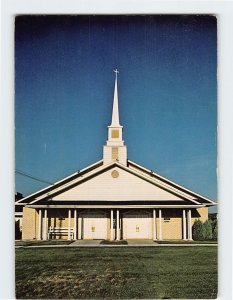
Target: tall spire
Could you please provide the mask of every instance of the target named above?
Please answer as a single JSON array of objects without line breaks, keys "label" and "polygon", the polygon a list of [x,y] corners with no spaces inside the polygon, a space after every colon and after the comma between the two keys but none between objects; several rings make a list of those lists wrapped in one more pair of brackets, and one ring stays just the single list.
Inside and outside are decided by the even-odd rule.
[{"label": "tall spire", "polygon": [[110,126],[116,127],[120,126],[119,120],[119,116],[118,101],[118,94],[117,79],[117,75],[119,72],[117,69],[115,70],[114,71],[116,75],[115,74],[115,79],[114,96],[113,104],[112,117],[112,121]]},{"label": "tall spire", "polygon": [[103,150],[103,162],[105,165],[113,162],[117,162],[124,165],[127,165],[127,148],[124,144],[124,142],[122,138],[123,126],[120,125],[119,120],[118,99],[117,78],[119,72],[116,68],[114,71],[116,75],[115,80],[114,95],[113,104],[112,117],[112,121],[110,126],[108,126],[108,139],[106,145],[104,145]]}]

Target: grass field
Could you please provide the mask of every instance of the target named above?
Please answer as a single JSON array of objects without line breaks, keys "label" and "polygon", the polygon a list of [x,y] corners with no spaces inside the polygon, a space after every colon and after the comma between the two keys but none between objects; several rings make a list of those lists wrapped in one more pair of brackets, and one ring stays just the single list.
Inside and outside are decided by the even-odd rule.
[{"label": "grass field", "polygon": [[196,240],[188,241],[190,240],[163,240],[161,241],[156,241],[156,243],[161,244],[217,244],[217,241],[211,240],[198,241]]},{"label": "grass field", "polygon": [[193,299],[197,298],[206,299],[213,299],[217,297],[217,247],[169,247],[123,248],[118,248],[38,248],[32,249],[22,248],[16,249],[16,298],[27,299],[85,299],[110,298],[164,299]]},{"label": "grass field", "polygon": [[35,240],[28,240],[22,241],[24,240],[18,240],[20,241],[15,241],[15,246],[35,246],[52,245],[68,245],[72,243],[74,241],[62,240],[39,240],[41,241]]}]

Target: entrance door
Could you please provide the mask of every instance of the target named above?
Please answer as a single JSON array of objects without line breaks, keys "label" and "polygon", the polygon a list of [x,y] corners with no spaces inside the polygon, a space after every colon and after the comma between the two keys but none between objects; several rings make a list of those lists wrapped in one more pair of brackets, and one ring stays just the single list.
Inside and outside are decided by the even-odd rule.
[{"label": "entrance door", "polygon": [[133,213],[126,213],[123,218],[123,238],[126,239],[152,239],[152,224],[151,217],[149,213],[144,213],[138,212],[140,213],[135,213],[131,212]]},{"label": "entrance door", "polygon": [[107,239],[107,216],[104,214],[96,214],[92,213],[94,214],[87,214],[83,215],[83,238],[86,239]]}]

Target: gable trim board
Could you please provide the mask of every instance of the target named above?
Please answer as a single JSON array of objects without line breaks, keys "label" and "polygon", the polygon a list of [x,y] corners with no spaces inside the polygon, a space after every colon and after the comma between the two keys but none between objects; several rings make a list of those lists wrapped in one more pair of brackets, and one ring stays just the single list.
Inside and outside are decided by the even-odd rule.
[{"label": "gable trim board", "polygon": [[25,206],[31,208],[45,208],[43,209],[50,208],[101,208],[101,209],[105,208],[109,209],[123,208],[198,208],[207,207],[204,205],[156,205],[158,204],[152,205],[146,205],[148,204],[142,205],[107,205],[109,204],[103,205],[87,205],[89,204],[83,205],[79,204],[75,205],[63,205],[41,204],[33,205],[35,204],[29,204]]}]

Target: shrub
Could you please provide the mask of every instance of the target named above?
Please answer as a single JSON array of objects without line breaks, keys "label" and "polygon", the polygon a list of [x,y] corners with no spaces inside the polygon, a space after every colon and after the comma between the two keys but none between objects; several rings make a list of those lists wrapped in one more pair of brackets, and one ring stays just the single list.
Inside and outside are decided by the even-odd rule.
[{"label": "shrub", "polygon": [[195,220],[195,221],[192,228],[193,234],[193,240],[212,240],[217,240],[218,235],[218,231],[217,220],[212,221],[210,220],[205,221],[204,224],[199,220]]},{"label": "shrub", "polygon": [[217,220],[213,220],[215,221],[212,221],[212,238],[213,240],[217,240],[218,236],[218,227]]},{"label": "shrub", "polygon": [[192,235],[194,240],[204,240],[205,238],[205,227],[204,227],[202,222],[199,220],[195,220],[194,225],[193,223],[192,232],[193,230]]},{"label": "shrub", "polygon": [[203,232],[204,230],[204,239],[207,240],[212,240],[212,221],[210,220],[206,220],[208,221],[205,221],[203,225],[204,229]]}]

